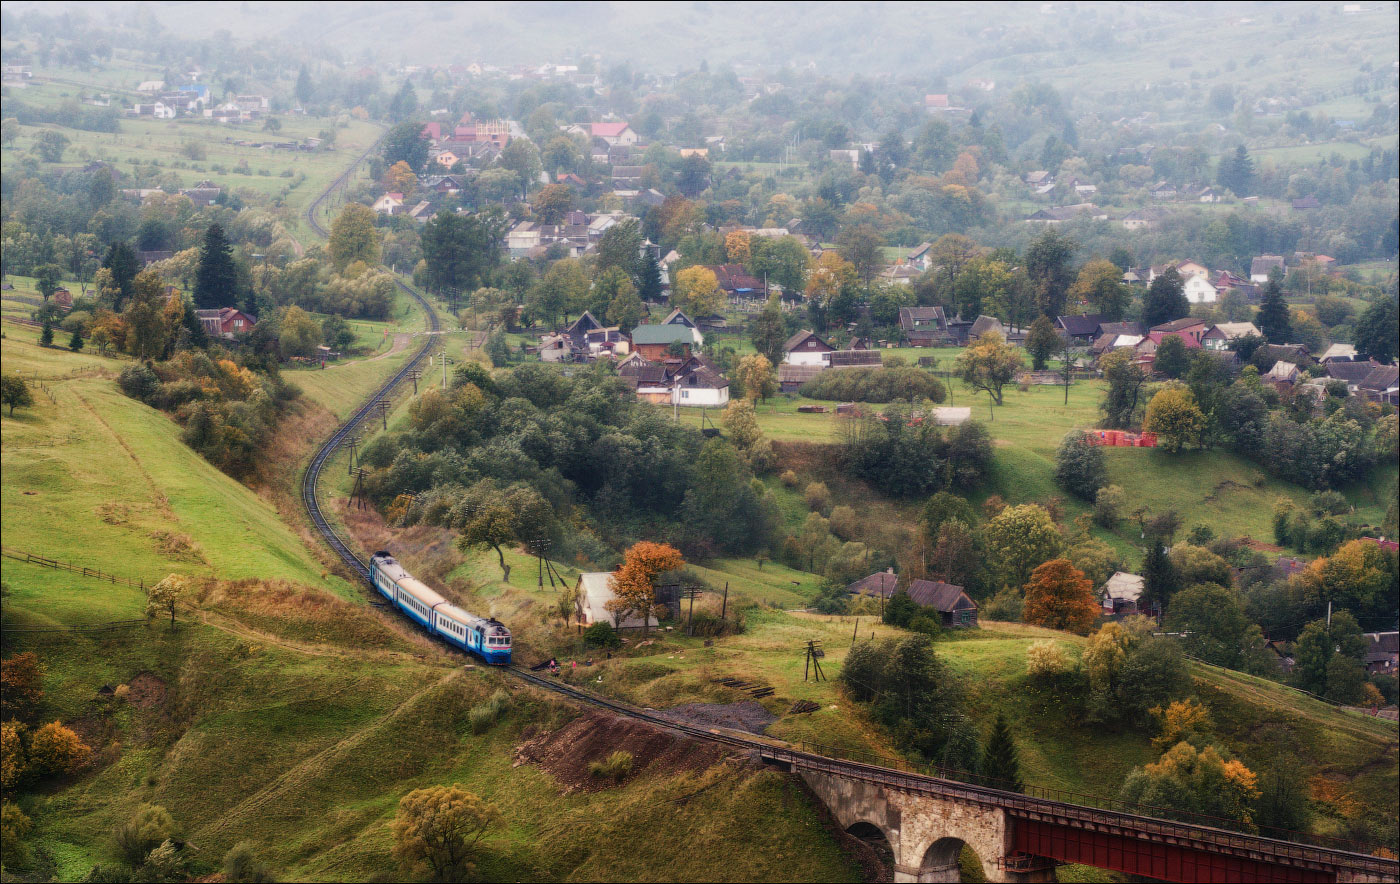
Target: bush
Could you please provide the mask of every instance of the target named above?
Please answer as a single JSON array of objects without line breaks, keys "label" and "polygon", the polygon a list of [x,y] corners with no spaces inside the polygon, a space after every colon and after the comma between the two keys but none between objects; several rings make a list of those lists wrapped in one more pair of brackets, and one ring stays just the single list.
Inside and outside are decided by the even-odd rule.
[{"label": "bush", "polygon": [[0,861],[7,867],[12,869],[18,865],[22,865],[27,860],[28,852],[24,839],[32,829],[32,822],[18,805],[7,800],[0,804]]},{"label": "bush", "polygon": [[583,640],[588,647],[603,648],[610,649],[620,647],[621,643],[620,637],[612,625],[604,621],[599,621],[589,626],[583,633]]},{"label": "bush", "polygon": [[1047,639],[1034,642],[1027,648],[1027,676],[1034,680],[1055,681],[1068,674],[1072,665],[1057,641]]},{"label": "bush", "polygon": [[1065,436],[1056,454],[1056,479],[1059,484],[1075,496],[1085,500],[1094,500],[1098,489],[1106,484],[1107,474],[1104,455],[1100,447],[1091,443],[1087,434],[1080,431],[1073,431]]},{"label": "bush", "polygon": [[808,483],[804,491],[804,499],[809,509],[826,515],[830,510],[830,493],[828,487],[822,482]]},{"label": "bush", "polygon": [[858,532],[859,520],[853,508],[846,505],[833,507],[829,519],[829,527],[833,534],[844,541],[852,541]]},{"label": "bush", "polygon": [[590,762],[589,767],[590,774],[596,777],[611,779],[616,783],[620,783],[632,770],[634,758],[631,753],[623,750],[619,750],[611,753],[605,760]]},{"label": "bush", "polygon": [[1022,616],[1023,600],[1019,591],[1012,586],[1005,586],[986,603],[983,609],[984,616],[988,619],[1007,622],[1019,622]]},{"label": "bush", "polygon": [[132,866],[140,865],[150,852],[173,835],[175,828],[174,822],[167,810],[162,806],[147,803],[140,806],[131,819],[116,830],[115,836],[118,849]]},{"label": "bush", "polygon": [[931,374],[916,368],[904,367],[869,368],[855,368],[831,369],[821,373],[800,387],[800,394],[809,398],[832,401],[848,401],[872,403],[887,403],[898,400],[918,402],[927,399],[937,403],[943,401],[946,394],[942,383]]},{"label": "bush", "polygon": [[468,714],[469,724],[473,734],[480,734],[489,729],[510,706],[512,697],[502,689],[497,689],[487,701],[472,707]]},{"label": "bush", "polygon": [[940,618],[926,613],[922,613],[910,619],[908,629],[913,632],[936,638],[942,633]]},{"label": "bush", "polygon": [[228,851],[222,864],[223,880],[229,884],[263,884],[274,881],[274,877],[264,864],[257,859],[252,845],[248,842],[240,842]]},{"label": "bush", "polygon": [[783,472],[779,477],[782,484],[786,487],[791,489],[797,486],[799,479],[795,471],[788,469]]}]

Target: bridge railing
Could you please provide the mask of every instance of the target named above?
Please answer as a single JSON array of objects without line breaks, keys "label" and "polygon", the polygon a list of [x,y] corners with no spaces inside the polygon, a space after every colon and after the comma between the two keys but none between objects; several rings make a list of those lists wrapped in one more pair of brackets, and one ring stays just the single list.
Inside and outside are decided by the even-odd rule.
[{"label": "bridge railing", "polygon": [[861,750],[804,741],[800,744],[804,752],[829,758],[839,758],[931,778],[951,781],[1054,802],[1093,808],[1118,813],[1184,823],[1277,840],[1360,854],[1372,854],[1378,846],[1300,831],[1257,825],[1246,830],[1238,820],[1153,805],[1140,804],[1080,791],[1033,784],[1018,784],[942,765],[912,762],[902,757],[893,758]]}]

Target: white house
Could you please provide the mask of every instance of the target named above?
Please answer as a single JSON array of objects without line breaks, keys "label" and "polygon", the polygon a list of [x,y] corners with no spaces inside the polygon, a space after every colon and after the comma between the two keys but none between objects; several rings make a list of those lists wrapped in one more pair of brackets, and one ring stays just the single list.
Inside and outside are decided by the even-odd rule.
[{"label": "white house", "polygon": [[[585,572],[580,574],[576,588],[576,622],[586,626],[601,622],[609,623],[619,628],[641,628],[644,622],[640,616],[632,615],[618,623],[614,612],[607,608],[607,603],[617,598],[609,582],[613,572]],[[660,625],[654,616],[649,616],[647,622],[648,626],[655,627]]]},{"label": "white house", "polygon": [[836,349],[812,331],[800,331],[788,339],[784,346],[784,363],[790,365],[825,365],[827,361],[826,355]]},{"label": "white house", "polygon": [[402,193],[389,192],[382,195],[371,205],[372,210],[378,214],[389,215],[395,214],[403,206],[404,196]]},{"label": "white house", "polygon": [[1191,275],[1184,280],[1183,291],[1188,301],[1192,304],[1208,304],[1216,302],[1218,295],[1217,289],[1205,276]]}]

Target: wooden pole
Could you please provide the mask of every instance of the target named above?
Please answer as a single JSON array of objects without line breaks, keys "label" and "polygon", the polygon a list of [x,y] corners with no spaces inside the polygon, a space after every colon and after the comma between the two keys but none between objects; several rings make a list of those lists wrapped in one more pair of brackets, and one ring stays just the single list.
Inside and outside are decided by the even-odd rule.
[{"label": "wooden pole", "polygon": [[722,607],[721,619],[724,620],[726,615],[727,607],[727,597],[729,586],[726,580],[725,586]]}]

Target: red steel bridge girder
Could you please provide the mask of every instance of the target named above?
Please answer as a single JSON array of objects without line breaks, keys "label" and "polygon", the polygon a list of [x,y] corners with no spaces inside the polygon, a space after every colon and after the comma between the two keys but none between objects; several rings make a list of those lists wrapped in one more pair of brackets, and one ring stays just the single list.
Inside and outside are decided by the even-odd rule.
[{"label": "red steel bridge girder", "polygon": [[1203,851],[1184,846],[1139,838],[1120,833],[1095,831],[1037,820],[1014,819],[1013,846],[1015,850],[1064,862],[1080,864],[1172,882],[1238,882],[1244,884],[1306,884],[1337,881],[1336,874],[1324,870],[1268,862],[1231,854]]}]

